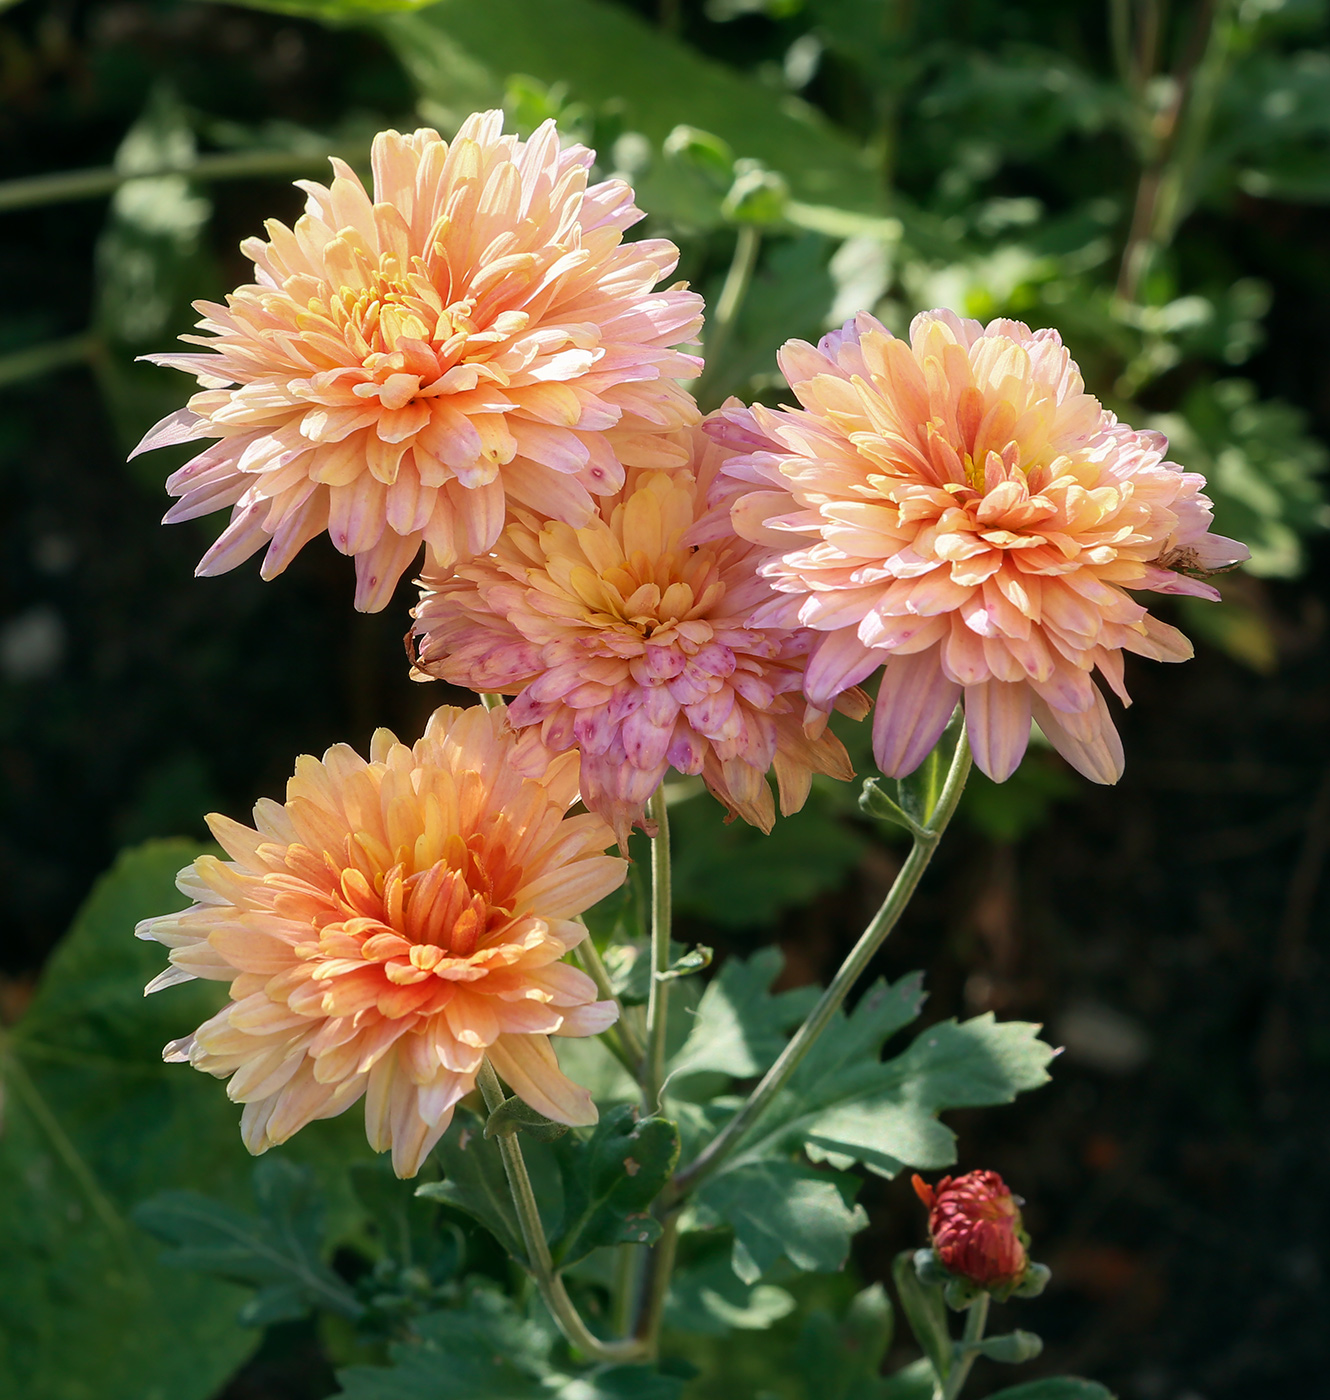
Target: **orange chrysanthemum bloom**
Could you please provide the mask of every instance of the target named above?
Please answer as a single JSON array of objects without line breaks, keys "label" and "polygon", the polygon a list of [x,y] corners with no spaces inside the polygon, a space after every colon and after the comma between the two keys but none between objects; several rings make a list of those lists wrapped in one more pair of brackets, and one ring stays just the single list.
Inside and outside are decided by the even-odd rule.
[{"label": "orange chrysanthemum bloom", "polygon": [[1032,716],[1062,755],[1094,781],[1113,782],[1122,774],[1122,745],[1092,672],[1097,669],[1125,704],[1123,650],[1171,662],[1192,655],[1185,636],[1149,615],[1128,589],[1218,598],[1215,588],[1188,575],[1227,567],[1248,557],[1246,546],[1207,532],[1212,519],[1202,477],[1165,460],[1163,436],[1123,426],[1090,395],[1056,332],[1001,319],[986,326],[937,310],[915,317],[908,341],[897,339],[867,313],[814,346],[789,341],[780,364],[803,410],[727,410],[718,438],[743,451],[725,469],[749,489],[732,511],[736,530],[770,550],[763,572],[783,598],[758,613],[756,622],[801,623],[823,634],[806,671],[806,695],[818,707],[885,664],[875,712],[874,751],[884,774],[906,775],[929,753],[963,695],[968,733],[979,768],[998,781],[1011,775],[1026,749]]},{"label": "orange chrysanthemum bloom", "polygon": [[[415,614],[419,672],[478,690],[517,695],[508,712],[514,726],[539,726],[542,741],[556,750],[580,746],[582,800],[613,823],[622,845],[669,769],[700,776],[731,812],[768,831],[776,813],[766,774],[774,769],[784,813],[803,806],[814,771],[848,780],[854,773],[840,741],[825,730],[826,711],[805,715],[800,688],[811,634],[804,628],[750,626],[749,615],[771,592],[755,571],[761,551],[734,536],[723,512],[707,516],[707,496],[725,454],[695,428],[690,437],[691,470],[629,472],[625,487],[580,529],[519,511],[489,557],[461,566],[453,578],[426,574]],[[861,717],[868,697],[854,690],[840,698],[841,709]]]},{"label": "orange chrysanthemum bloom", "polygon": [[587,187],[594,152],[575,145],[562,150],[552,121],[526,141],[503,133],[501,112],[471,116],[450,144],[432,130],[381,133],[372,144],[373,195],[339,159],[331,187],[300,181],[309,203],[292,231],[274,220],[241,247],[256,266],[256,279],[218,305],[198,302],[207,336],[184,338],[211,351],[149,357],[197,375],[206,388],[150,432],[137,450],[201,438],[220,438],[169,479],[172,523],[231,506],[232,521],[198,566],[200,574],[224,573],[267,544],[263,577],[279,574],[304,544],[326,529],[338,550],[357,559],[356,608],[379,610],[425,541],[436,569],[491,549],[513,500],[579,526],[591,512],[592,497],[619,489],[625,465],[670,467],[680,460],[667,434],[697,419],[692,399],[673,380],[697,374],[701,362],[672,348],[699,330],[702,300],[682,287],[652,290],[676,266],[679,251],[665,239],[624,243],[623,232],[642,217],[629,185],[614,179]]},{"label": "orange chrysanthemum bloom", "polygon": [[390,1149],[398,1176],[412,1176],[447,1126],[486,1056],[516,1094],[551,1119],[576,1125],[597,1121],[590,1095],[562,1075],[547,1036],[597,1034],[615,1020],[614,1003],[598,1000],[592,979],[560,960],[587,932],[576,916],[623,882],[626,862],[603,853],[614,834],[595,814],[563,815],[577,799],[575,755],[551,755],[533,735],[514,735],[503,712],[441,707],[418,742],[409,749],[384,729],[374,734],[368,762],[344,744],[298,760],[284,804],[264,799],[254,809],[254,829],[213,814],[208,824],[231,860],[202,855],[178,878],[179,889],[196,901],[189,910],[145,921],[137,934],[170,947],[170,968],[146,988],[149,992],[196,977],[230,981],[231,1002],[193,1034],[166,1046],[165,1057],[229,1079],[228,1095],[246,1105],[241,1123],[244,1143],[255,1154],[285,1140],[308,1122],[341,1113],[364,1095],[367,1136],[375,1151]]}]

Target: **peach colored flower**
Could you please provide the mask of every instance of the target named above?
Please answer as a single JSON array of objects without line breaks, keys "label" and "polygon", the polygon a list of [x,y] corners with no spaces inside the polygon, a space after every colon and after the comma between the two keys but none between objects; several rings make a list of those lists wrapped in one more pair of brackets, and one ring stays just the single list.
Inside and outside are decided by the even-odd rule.
[{"label": "peach colored flower", "polygon": [[1129,595],[1129,588],[1216,598],[1217,590],[1185,573],[1223,568],[1248,557],[1245,546],[1207,532],[1212,518],[1202,477],[1165,460],[1166,439],[1119,424],[1084,388],[1079,372],[1055,332],[1000,319],[987,326],[938,310],[915,317],[907,343],[864,313],[815,347],[791,340],[781,353],[781,366],[803,409],[727,409],[712,430],[746,455],[728,461],[725,472],[747,489],[731,513],[735,529],[770,551],[762,571],[784,597],[758,612],[754,623],[803,624],[824,634],[806,668],[806,694],[819,707],[885,663],[875,714],[873,750],[884,773],[903,776],[927,756],[961,697],[977,765],[997,781],[1012,774],[1027,747],[1031,716],[1070,763],[1096,782],[1116,782],[1123,764],[1120,739],[1092,674],[1096,668],[1125,704],[1123,650],[1173,662],[1192,655],[1189,642]]},{"label": "peach colored flower", "polygon": [[230,982],[231,1003],[192,1034],[167,1046],[164,1055],[228,1080],[228,1096],[245,1104],[241,1133],[250,1152],[261,1153],[313,1120],[338,1115],[364,1095],[367,1136],[374,1150],[390,1149],[398,1176],[412,1176],[446,1128],[486,1056],[518,1096],[552,1119],[576,1125],[597,1121],[590,1095],[562,1075],[547,1036],[597,1034],[615,1020],[614,1003],[597,1000],[592,979],[559,959],[586,935],[575,916],[623,882],[625,861],[602,854],[613,834],[595,815],[564,816],[577,797],[575,756],[549,754],[535,737],[513,734],[500,707],[490,713],[478,707],[437,709],[414,748],[379,729],[368,762],[344,744],[298,760],[284,804],[264,799],[254,809],[254,829],[214,814],[208,824],[231,860],[200,855],[177,881],[194,906],[141,924],[137,934],[168,946],[171,965],[146,991],[198,977]]},{"label": "peach colored flower", "polygon": [[700,327],[702,299],[679,286],[652,290],[676,265],[679,251],[663,238],[624,243],[623,232],[642,217],[630,187],[618,179],[587,186],[593,151],[561,146],[552,121],[525,141],[503,133],[500,111],[470,116],[450,144],[432,130],[380,133],[372,145],[373,195],[340,159],[330,188],[299,181],[310,198],[293,230],[269,220],[267,242],[250,238],[241,248],[256,265],[256,279],[218,304],[198,303],[207,336],[184,338],[211,351],[148,357],[197,375],[205,389],[151,431],[136,451],[192,439],[219,439],[169,479],[171,523],[230,507],[232,521],[198,566],[202,575],[225,572],[266,544],[263,577],[279,574],[304,544],[326,529],[339,551],[356,558],[358,609],[381,609],[425,542],[436,570],[492,548],[512,499],[580,526],[594,497],[620,488],[624,465],[673,466],[680,460],[666,433],[697,420],[692,399],[672,380],[697,374],[701,362],[672,348]]},{"label": "peach colored flower", "polygon": [[[783,812],[796,811],[805,801],[813,771],[848,779],[853,772],[841,743],[825,729],[825,711],[810,715],[806,729],[799,691],[810,634],[805,628],[751,627],[747,617],[771,592],[754,570],[760,552],[728,530],[708,529],[705,498],[725,454],[695,428],[689,438],[692,469],[667,472],[632,469],[623,489],[580,529],[518,511],[490,557],[462,566],[453,578],[426,573],[416,614],[419,672],[482,691],[517,694],[508,711],[514,726],[539,726],[542,740],[554,750],[580,746],[582,800],[613,823],[622,845],[669,768],[698,775],[731,812],[768,831],[775,818],[766,774],[774,768]],[[842,708],[861,717],[868,698],[853,691],[842,698]]]}]

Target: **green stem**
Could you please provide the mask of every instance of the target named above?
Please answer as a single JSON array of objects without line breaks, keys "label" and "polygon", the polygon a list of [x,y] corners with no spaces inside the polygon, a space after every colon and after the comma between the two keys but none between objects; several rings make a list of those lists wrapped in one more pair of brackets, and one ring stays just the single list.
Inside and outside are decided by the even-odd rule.
[{"label": "green stem", "polygon": [[618,1246],[614,1258],[614,1269],[611,1293],[611,1326],[617,1334],[626,1335],[631,1332],[636,1311],[643,1245],[629,1243]]},{"label": "green stem", "polygon": [[89,332],[0,356],[0,387],[22,382],[53,370],[62,368],[88,360],[99,346],[98,337]]},{"label": "green stem", "polygon": [[320,171],[331,155],[339,154],[346,158],[363,159],[364,152],[328,151],[315,152],[243,151],[205,155],[192,161],[145,170],[122,170],[110,167],[52,172],[0,183],[0,212],[30,208],[106,196],[128,181],[181,174],[196,182],[245,178],[282,177]]},{"label": "green stem", "polygon": [[[642,1344],[636,1341],[606,1342],[593,1335],[582,1319],[555,1270],[517,1133],[498,1135],[498,1143],[527,1255],[527,1267],[545,1303],[568,1342],[589,1357],[599,1362],[623,1362],[639,1359],[645,1354]],[[489,1061],[484,1059],[476,1079],[488,1110],[492,1113],[506,1101],[506,1096]]]},{"label": "green stem", "polygon": [[636,1334],[652,1358],[657,1354],[663,1317],[676,1255],[679,1229],[680,1210],[673,1209],[664,1217],[661,1237],[651,1249],[647,1268],[642,1306]]},{"label": "green stem", "polygon": [[977,1355],[977,1344],[983,1337],[991,1300],[988,1292],[981,1292],[974,1300],[967,1311],[961,1344],[960,1354],[945,1381],[938,1386],[935,1392],[936,1400],[956,1400],[964,1386]]},{"label": "green stem", "polygon": [[672,912],[670,838],[667,808],[662,784],[651,798],[647,814],[657,829],[651,845],[652,890],[651,903],[651,961],[652,971],[647,1010],[647,1041],[642,1080],[645,1106],[648,1113],[658,1112],[664,1083],[670,983],[662,974],[669,972]]},{"label": "green stem", "polygon": [[[1137,299],[1142,281],[1159,252],[1168,247],[1195,200],[1196,172],[1202,160],[1219,95],[1242,25],[1235,11],[1236,0],[1203,0],[1189,54],[1175,78],[1175,96],[1168,109],[1155,117],[1142,138],[1147,154],[1138,187],[1131,228],[1122,261],[1117,289],[1118,295],[1130,303]],[[1142,68],[1137,93],[1144,91],[1150,73]],[[1144,52],[1139,63],[1148,63],[1150,55]],[[1142,43],[1143,51],[1151,43],[1149,36]]]},{"label": "green stem", "polygon": [[625,1009],[614,993],[607,969],[589,931],[586,937],[575,949],[574,955],[595,984],[600,998],[614,1001],[619,1013],[619,1019],[611,1029],[617,1042],[616,1055],[635,1078],[640,1071],[644,1054],[644,1048],[636,1032],[625,1016]]},{"label": "green stem", "polygon": [[955,811],[971,766],[971,754],[963,726],[947,776],[935,808],[915,835],[912,849],[885,899],[810,1014],[736,1114],[706,1149],[674,1179],[675,1192],[681,1194],[694,1190],[732,1153],[782,1088],[837,1011],[900,918]]},{"label": "green stem", "polygon": [[761,233],[757,225],[743,224],[738,228],[734,252],[704,340],[705,367],[698,389],[699,399],[705,395],[705,386],[714,381],[723,353],[730,339],[754,272],[761,243]]}]

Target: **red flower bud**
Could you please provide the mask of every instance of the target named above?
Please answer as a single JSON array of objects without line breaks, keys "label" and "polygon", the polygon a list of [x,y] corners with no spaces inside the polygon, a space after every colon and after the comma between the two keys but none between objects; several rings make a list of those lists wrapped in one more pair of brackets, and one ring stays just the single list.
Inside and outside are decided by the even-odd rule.
[{"label": "red flower bud", "polygon": [[999,1287],[1013,1283],[1025,1273],[1028,1262],[1025,1236],[1017,1201],[998,1173],[980,1170],[955,1178],[945,1177],[934,1188],[916,1174],[912,1179],[914,1189],[929,1211],[929,1230],[934,1251],[942,1265],[950,1272],[985,1288]]}]

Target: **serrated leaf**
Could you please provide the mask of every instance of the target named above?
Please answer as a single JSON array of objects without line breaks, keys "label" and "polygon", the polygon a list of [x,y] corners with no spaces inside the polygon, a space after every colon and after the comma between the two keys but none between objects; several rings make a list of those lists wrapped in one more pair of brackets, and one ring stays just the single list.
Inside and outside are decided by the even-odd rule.
[{"label": "serrated leaf", "polygon": [[353,1319],[364,1311],[347,1285],[323,1263],[325,1209],[311,1172],[278,1157],[259,1162],[253,1180],[259,1215],[248,1214],[194,1191],[163,1192],[138,1206],[132,1214],[136,1223],[174,1247],[162,1254],[162,1261],[172,1267],[200,1272],[258,1289],[256,1295],[241,1310],[240,1321],[250,1327],[299,1318],[320,1307]]},{"label": "serrated leaf", "polygon": [[[485,1137],[481,1121],[465,1110],[461,1110],[433,1153],[441,1168],[443,1180],[422,1184],[415,1193],[421,1197],[444,1203],[470,1216],[486,1228],[515,1260],[526,1262],[526,1252],[518,1219],[510,1195],[498,1142]],[[557,1174],[551,1182],[547,1173],[536,1196],[542,1208],[542,1218],[547,1210],[557,1219],[563,1207]],[[546,1161],[535,1153],[525,1153],[529,1172],[534,1159]]]},{"label": "serrated leaf", "polygon": [[1075,1377],[1053,1377],[1025,1383],[993,1393],[989,1400],[1115,1400],[1115,1394],[1100,1383]]},{"label": "serrated leaf", "polygon": [[622,1365],[598,1367],[579,1373],[553,1360],[556,1337],[553,1328],[519,1315],[510,1300],[490,1287],[475,1287],[462,1307],[417,1318],[412,1342],[396,1342],[388,1349],[391,1363],[388,1367],[352,1367],[337,1375],[345,1400],[677,1400],[683,1383],[648,1366]]},{"label": "serrated leaf", "polygon": [[914,1250],[905,1250],[897,1254],[892,1265],[893,1279],[901,1306],[914,1337],[937,1376],[945,1381],[952,1364],[953,1350],[947,1311],[941,1285],[923,1283],[919,1278],[914,1265]]},{"label": "serrated leaf", "polygon": [[814,1160],[826,1160],[840,1169],[857,1160],[880,1175],[893,1176],[905,1165],[930,1169],[954,1162],[954,1135],[936,1117],[947,1109],[1002,1104],[1047,1081],[1046,1067],[1055,1051],[1038,1037],[1038,1025],[1019,1022],[998,1023],[990,1012],[960,1024],[950,1020],[928,1028],[901,1054],[884,1062],[878,1058],[884,1041],[914,1018],[923,999],[920,974],[913,974],[892,985],[878,983],[867,992],[849,1018],[838,1014],[806,1057],[734,1161],[781,1155],[802,1146]]},{"label": "serrated leaf", "polygon": [[740,1079],[759,1076],[774,1062],[784,1045],[789,1031],[805,1016],[818,995],[815,988],[801,988],[773,995],[770,990],[783,965],[783,954],[775,947],[763,948],[747,959],[729,958],[704,991],[689,1036],[667,1068],[671,1083],[706,1071]]},{"label": "serrated leaf", "polygon": [[677,1126],[663,1117],[639,1118],[631,1105],[620,1105],[608,1111],[586,1141],[571,1135],[554,1148],[564,1187],[564,1215],[560,1236],[551,1242],[555,1259],[561,1268],[576,1262],[596,1248],[623,1243],[653,1243],[660,1235],[660,1225],[648,1209],[671,1176],[680,1154]]},{"label": "serrated leaf", "polygon": [[804,1271],[838,1271],[848,1256],[851,1236],[869,1223],[862,1207],[847,1204],[842,1186],[854,1190],[858,1182],[791,1161],[748,1162],[707,1180],[697,1193],[698,1203],[723,1219],[735,1232],[731,1265],[742,1282],[754,1283],[783,1258]]}]

